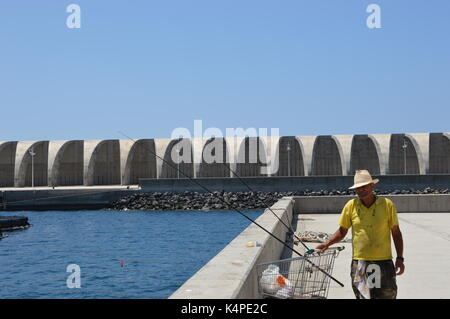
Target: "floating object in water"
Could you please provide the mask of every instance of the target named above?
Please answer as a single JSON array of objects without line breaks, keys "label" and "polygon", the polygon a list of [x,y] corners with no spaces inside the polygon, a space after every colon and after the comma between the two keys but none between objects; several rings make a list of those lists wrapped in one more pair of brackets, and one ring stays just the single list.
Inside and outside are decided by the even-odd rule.
[{"label": "floating object in water", "polygon": [[28,222],[28,217],[24,216],[8,216],[4,217],[0,217],[0,231],[9,231],[20,230],[25,229],[31,226]]}]

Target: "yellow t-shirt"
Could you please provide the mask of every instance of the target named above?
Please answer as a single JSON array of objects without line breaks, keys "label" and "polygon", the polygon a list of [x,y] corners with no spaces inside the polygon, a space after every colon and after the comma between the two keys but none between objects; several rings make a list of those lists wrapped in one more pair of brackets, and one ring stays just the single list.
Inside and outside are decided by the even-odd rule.
[{"label": "yellow t-shirt", "polygon": [[360,260],[383,260],[392,259],[391,242],[391,229],[394,225],[398,225],[397,210],[395,205],[390,199],[377,196],[375,201],[370,208],[365,207],[358,197],[347,202],[342,211],[339,222],[339,225],[347,229],[352,228],[353,259]]}]

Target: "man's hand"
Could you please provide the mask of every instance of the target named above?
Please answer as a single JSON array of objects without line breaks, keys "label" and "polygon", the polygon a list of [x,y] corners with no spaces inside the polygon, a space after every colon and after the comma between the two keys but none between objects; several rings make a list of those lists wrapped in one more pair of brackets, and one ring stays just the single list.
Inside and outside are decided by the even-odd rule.
[{"label": "man's hand", "polygon": [[[403,256],[403,241],[402,234],[398,225],[394,225],[391,229],[391,231],[393,239],[397,254],[397,256]],[[399,275],[403,274],[405,269],[404,262],[405,261],[401,258],[397,258],[395,264],[395,268],[397,272],[396,274]]]},{"label": "man's hand", "polygon": [[396,271],[396,275],[402,275],[404,272],[405,268],[403,260],[399,259],[396,259],[395,266]]},{"label": "man's hand", "polygon": [[320,254],[325,252],[328,248],[330,246],[326,244],[328,243],[323,243],[318,245],[314,248],[317,250],[321,250],[318,253]]},{"label": "man's hand", "polygon": [[348,231],[349,230],[343,227],[341,225],[338,230],[324,243],[322,243],[315,247],[315,249],[320,250],[319,253],[320,254],[325,252],[331,245],[340,241],[345,238],[346,235]]},{"label": "man's hand", "polygon": [[320,250],[319,253],[320,254],[324,253],[330,246],[341,241],[343,239],[344,239],[347,234],[348,229],[341,226],[340,226],[332,236],[325,242],[321,244],[317,245],[315,249]]}]

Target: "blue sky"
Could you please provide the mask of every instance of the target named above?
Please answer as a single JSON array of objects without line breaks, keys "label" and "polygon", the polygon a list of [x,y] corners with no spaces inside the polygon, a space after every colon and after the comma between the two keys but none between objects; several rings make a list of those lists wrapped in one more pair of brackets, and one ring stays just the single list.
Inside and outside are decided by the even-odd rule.
[{"label": "blue sky", "polygon": [[[0,5],[0,112],[1,120],[0,140],[91,139],[125,138],[117,132],[121,131],[134,138],[167,138],[177,126],[193,130],[194,120],[203,120],[203,128],[216,127],[225,132],[226,128],[279,128],[281,135],[315,135],[338,134],[448,132],[450,115],[450,2],[446,0],[421,1],[305,0],[204,0],[117,1],[89,0],[3,1]],[[366,7],[373,2],[381,7],[381,29],[368,29]],[[68,4],[77,3],[81,9],[81,29],[69,29],[66,24]]]}]

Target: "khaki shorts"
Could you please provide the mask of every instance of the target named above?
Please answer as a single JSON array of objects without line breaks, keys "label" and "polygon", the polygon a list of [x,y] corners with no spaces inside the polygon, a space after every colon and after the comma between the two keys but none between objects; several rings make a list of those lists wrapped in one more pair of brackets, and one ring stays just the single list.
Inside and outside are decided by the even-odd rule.
[{"label": "khaki shorts", "polygon": [[[383,260],[381,261],[366,261],[367,265],[374,264],[378,265],[380,270],[381,275],[379,282],[379,288],[370,288],[370,299],[396,299],[397,294],[396,275],[395,268],[394,264],[392,260]],[[351,267],[351,271],[352,287],[354,292],[357,299],[364,299],[364,298],[357,288],[354,282],[354,278],[357,270],[358,260],[352,260]]]}]

